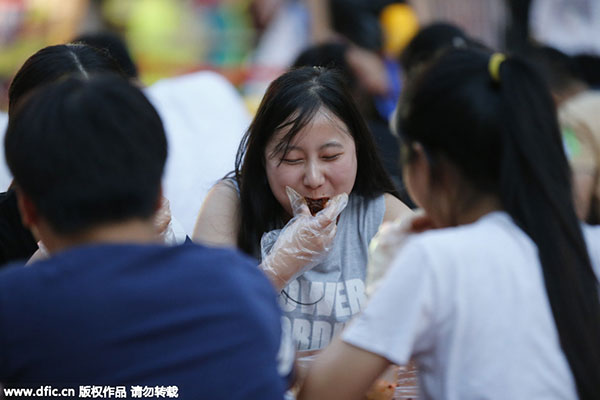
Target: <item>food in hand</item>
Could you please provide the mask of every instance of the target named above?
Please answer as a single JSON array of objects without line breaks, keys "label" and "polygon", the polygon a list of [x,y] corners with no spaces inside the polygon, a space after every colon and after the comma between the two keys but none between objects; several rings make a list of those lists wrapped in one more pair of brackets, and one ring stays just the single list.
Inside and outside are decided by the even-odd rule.
[{"label": "food in hand", "polygon": [[309,209],[312,215],[315,216],[317,213],[325,208],[329,199],[328,197],[318,198],[320,199],[314,199],[307,197],[305,197],[306,202]]}]

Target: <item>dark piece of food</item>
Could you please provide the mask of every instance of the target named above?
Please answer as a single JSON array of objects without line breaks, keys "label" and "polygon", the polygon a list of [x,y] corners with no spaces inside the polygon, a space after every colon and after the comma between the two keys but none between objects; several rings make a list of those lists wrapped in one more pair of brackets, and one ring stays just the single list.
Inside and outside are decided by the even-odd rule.
[{"label": "dark piece of food", "polygon": [[315,199],[305,197],[306,202],[309,209],[312,215],[314,216],[320,211],[325,208],[326,205],[330,198],[326,197]]}]

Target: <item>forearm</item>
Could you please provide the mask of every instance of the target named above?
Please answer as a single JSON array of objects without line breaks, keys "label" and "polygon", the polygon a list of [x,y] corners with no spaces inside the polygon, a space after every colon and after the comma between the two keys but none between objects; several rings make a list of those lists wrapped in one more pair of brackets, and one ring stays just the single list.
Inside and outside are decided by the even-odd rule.
[{"label": "forearm", "polygon": [[343,193],[331,199],[326,208],[313,217],[310,213],[305,200],[289,187],[288,196],[292,196],[293,200],[297,205],[294,216],[284,228],[266,233],[261,238],[261,249],[262,259],[261,268],[269,277],[277,289],[281,290],[294,278],[323,261],[332,247],[337,229],[336,220],[338,216],[347,204],[348,198],[347,194]]},{"label": "forearm", "polygon": [[292,279],[296,277],[298,273],[302,271],[304,266],[299,263],[299,260],[291,255],[285,254],[280,254],[276,257],[268,257],[259,265],[260,269],[264,272],[278,291],[283,290]]},{"label": "forearm", "polygon": [[389,365],[389,361],[379,356],[346,343],[337,338],[320,354],[310,367],[297,398],[301,400],[307,399],[314,400],[322,399],[333,400],[338,399],[342,400],[363,399],[369,388],[376,379]]},{"label": "forearm", "polygon": [[314,43],[322,43],[331,38],[332,32],[330,18],[329,2],[324,0],[306,0],[307,7],[309,11],[311,19],[311,38]]}]

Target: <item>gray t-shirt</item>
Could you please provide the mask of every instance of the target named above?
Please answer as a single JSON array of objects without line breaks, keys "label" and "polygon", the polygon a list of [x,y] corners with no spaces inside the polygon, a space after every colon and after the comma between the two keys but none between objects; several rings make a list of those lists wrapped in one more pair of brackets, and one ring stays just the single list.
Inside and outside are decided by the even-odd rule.
[{"label": "gray t-shirt", "polygon": [[[283,330],[290,332],[296,342],[298,350],[311,350],[324,348],[329,344],[333,336],[337,335],[354,315],[360,312],[366,303],[365,284],[368,249],[369,243],[381,225],[385,211],[385,201],[383,195],[372,199],[366,199],[359,195],[351,195],[347,206],[341,214],[333,247],[325,261],[288,284],[278,298],[284,314],[283,321]],[[301,305],[294,302],[290,298],[298,302],[306,305]]]}]

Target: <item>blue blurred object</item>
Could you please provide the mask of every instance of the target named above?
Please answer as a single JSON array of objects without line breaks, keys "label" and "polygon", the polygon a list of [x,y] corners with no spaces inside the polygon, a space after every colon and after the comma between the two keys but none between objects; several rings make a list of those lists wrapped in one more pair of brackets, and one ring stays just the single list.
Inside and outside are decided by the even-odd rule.
[{"label": "blue blurred object", "polygon": [[396,60],[385,58],[384,62],[390,86],[388,93],[384,96],[375,96],[375,106],[379,114],[387,121],[390,117],[396,107],[402,88],[402,83],[401,78],[402,74],[402,70],[399,64]]}]

